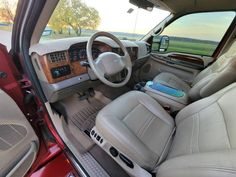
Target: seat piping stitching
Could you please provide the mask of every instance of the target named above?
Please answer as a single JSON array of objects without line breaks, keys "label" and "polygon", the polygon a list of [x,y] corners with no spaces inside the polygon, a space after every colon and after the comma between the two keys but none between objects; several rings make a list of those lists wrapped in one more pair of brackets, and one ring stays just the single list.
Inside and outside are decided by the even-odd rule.
[{"label": "seat piping stitching", "polygon": [[[193,119],[192,119],[192,126],[193,126],[193,128],[192,128],[192,134],[191,134],[191,138],[190,141],[192,141],[190,142],[190,152],[192,154],[193,153],[193,135],[194,135],[194,120],[195,118],[193,117]],[[194,116],[194,115],[193,115]]]},{"label": "seat piping stitching", "polygon": [[229,146],[230,150],[231,148],[231,143],[228,130],[227,128],[227,124],[225,118],[223,110],[217,100],[217,103],[222,113],[225,126],[226,133],[228,138]]},{"label": "seat piping stitching", "polygon": [[200,152],[199,141],[200,135],[199,137],[200,127],[200,116],[199,112],[197,113],[198,117],[198,127],[197,140],[197,144],[198,152]]},{"label": "seat piping stitching", "polygon": [[[141,126],[145,128],[141,128],[144,130],[139,132],[141,133],[139,133],[140,138],[142,138],[144,134],[151,124],[155,118],[155,116],[150,115],[145,123],[145,125]],[[149,117],[153,117],[151,118],[149,120]]]}]

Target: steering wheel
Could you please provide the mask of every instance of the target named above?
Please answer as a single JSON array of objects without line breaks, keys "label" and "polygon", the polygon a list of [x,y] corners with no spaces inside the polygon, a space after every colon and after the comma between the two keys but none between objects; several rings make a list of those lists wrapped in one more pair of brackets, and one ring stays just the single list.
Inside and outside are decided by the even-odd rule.
[{"label": "steering wheel", "polygon": [[[96,76],[105,84],[112,87],[121,87],[125,85],[129,80],[131,76],[132,69],[132,65],[130,57],[127,51],[127,50],[119,39],[113,35],[109,33],[105,32],[96,32],[96,33],[92,35],[88,41],[86,48],[87,55],[88,61],[92,70],[93,70]],[[97,37],[107,37],[115,41],[122,50],[124,54],[124,56],[122,56],[112,52],[105,52],[99,55],[97,59],[93,59],[92,51],[92,47],[95,40]],[[124,80],[118,83],[114,83],[108,80],[105,76],[111,76],[116,74],[120,72],[125,69],[128,71],[126,76]]]}]

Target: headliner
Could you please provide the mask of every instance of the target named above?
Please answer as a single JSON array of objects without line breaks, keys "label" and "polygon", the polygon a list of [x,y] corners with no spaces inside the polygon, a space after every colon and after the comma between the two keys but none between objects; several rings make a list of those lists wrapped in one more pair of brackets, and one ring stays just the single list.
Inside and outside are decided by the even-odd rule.
[{"label": "headliner", "polygon": [[221,11],[232,10],[236,10],[236,4],[235,0],[148,0],[153,3],[158,7],[162,9],[167,10],[173,13],[181,14],[184,13],[188,13],[204,11]]}]

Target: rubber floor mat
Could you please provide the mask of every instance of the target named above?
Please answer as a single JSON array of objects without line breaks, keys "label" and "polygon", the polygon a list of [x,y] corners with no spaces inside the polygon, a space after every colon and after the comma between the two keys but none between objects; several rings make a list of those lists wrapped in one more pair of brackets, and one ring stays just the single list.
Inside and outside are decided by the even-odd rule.
[{"label": "rubber floor mat", "polygon": [[93,127],[95,124],[95,119],[98,113],[105,105],[105,104],[97,100],[93,100],[93,102],[85,104],[87,105],[85,106],[76,113],[70,116],[70,120],[82,131],[87,132],[85,131],[90,132],[90,131]]}]

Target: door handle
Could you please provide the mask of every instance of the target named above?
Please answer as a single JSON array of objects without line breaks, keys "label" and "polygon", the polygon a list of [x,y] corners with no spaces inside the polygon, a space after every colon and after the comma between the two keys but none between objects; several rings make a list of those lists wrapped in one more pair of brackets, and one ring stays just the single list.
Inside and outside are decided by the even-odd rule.
[{"label": "door handle", "polygon": [[176,64],[174,62],[170,61],[166,61],[166,63],[174,65],[172,64]]}]

